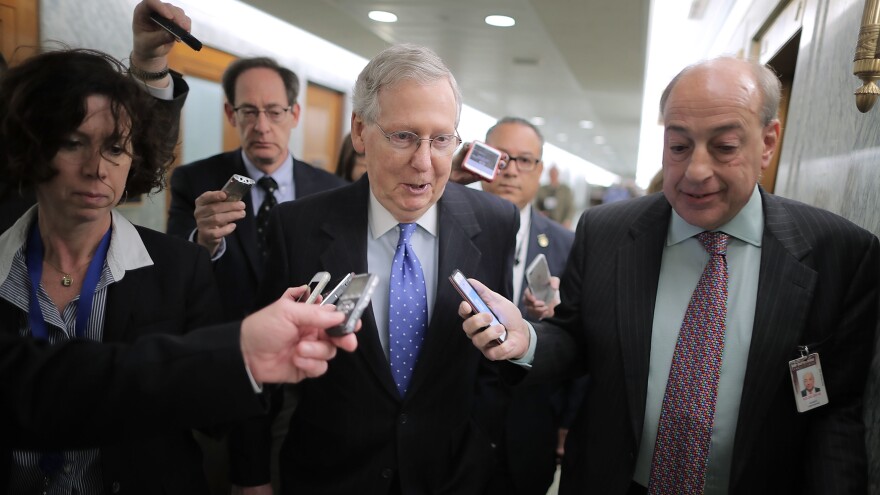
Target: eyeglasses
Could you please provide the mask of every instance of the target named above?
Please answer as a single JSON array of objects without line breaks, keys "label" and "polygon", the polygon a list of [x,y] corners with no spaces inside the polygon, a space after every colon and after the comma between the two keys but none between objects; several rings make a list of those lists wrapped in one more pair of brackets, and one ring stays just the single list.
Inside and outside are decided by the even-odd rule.
[{"label": "eyeglasses", "polygon": [[270,106],[262,110],[250,105],[242,105],[233,109],[244,123],[249,124],[253,124],[258,120],[261,113],[265,113],[267,118],[274,123],[280,123],[285,119],[287,112],[291,110],[292,106],[284,107],[277,105]]},{"label": "eyeglasses", "polygon": [[539,158],[523,157],[509,156],[506,161],[502,160],[499,164],[499,169],[504,170],[509,166],[511,162],[517,162],[518,169],[522,172],[532,172],[542,160]]},{"label": "eyeglasses", "polygon": [[420,145],[422,141],[428,141],[432,151],[440,155],[451,155],[461,142],[461,138],[456,134],[441,134],[431,138],[421,138],[415,133],[408,131],[396,131],[389,133],[385,132],[379,124],[375,123],[393,148],[403,150],[407,150],[413,148],[417,149]]}]

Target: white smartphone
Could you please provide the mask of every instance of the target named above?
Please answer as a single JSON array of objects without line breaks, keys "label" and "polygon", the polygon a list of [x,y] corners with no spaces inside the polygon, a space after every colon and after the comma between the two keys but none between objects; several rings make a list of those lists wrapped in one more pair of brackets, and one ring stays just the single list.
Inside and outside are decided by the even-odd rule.
[{"label": "white smartphone", "polygon": [[556,291],[551,287],[550,280],[551,275],[548,263],[544,254],[538,254],[526,269],[526,277],[529,289],[536,298],[548,303],[554,300],[556,296]]},{"label": "white smartphone", "polygon": [[227,202],[241,201],[244,196],[248,193],[255,183],[256,182],[252,179],[243,175],[233,174],[221,190],[227,193]]},{"label": "white smartphone", "polygon": [[323,299],[320,305],[330,304],[334,304],[342,293],[343,293],[351,281],[355,274],[352,272],[345,275],[341,281],[328,293],[324,294]]},{"label": "white smartphone", "polygon": [[297,302],[304,302],[307,304],[311,304],[315,302],[323,289],[330,280],[331,276],[327,271],[322,271],[315,274],[308,285],[308,291],[302,294],[297,300]]},{"label": "white smartphone", "polygon": [[370,302],[372,293],[378,283],[378,276],[367,273],[357,275],[351,278],[350,282],[338,299],[336,310],[345,314],[346,318],[341,324],[327,329],[327,334],[333,336],[342,336],[346,334],[354,332],[358,321]]},{"label": "white smartphone", "polygon": [[[450,275],[449,279],[461,296],[472,308],[473,314],[482,313],[489,313],[493,318],[489,326],[497,324],[501,324],[497,317],[468,281],[464,274],[457,269]],[[507,332],[505,327],[505,333],[495,341],[502,344],[507,338]]]},{"label": "white smartphone", "polygon": [[464,158],[462,162],[462,168],[471,172],[477,175],[482,179],[488,182],[492,182],[496,176],[498,165],[502,155],[500,151],[493,148],[479,141],[474,141]]}]

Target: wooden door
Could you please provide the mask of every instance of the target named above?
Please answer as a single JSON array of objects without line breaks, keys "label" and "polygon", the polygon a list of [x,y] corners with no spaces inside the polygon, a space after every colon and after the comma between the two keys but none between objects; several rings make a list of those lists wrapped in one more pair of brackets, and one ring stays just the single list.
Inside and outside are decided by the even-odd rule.
[{"label": "wooden door", "polygon": [[317,167],[322,168],[330,172],[335,172],[336,164],[342,137],[344,97],[343,93],[312,83],[308,83],[305,106],[301,122],[304,128],[304,137],[303,160]]},{"label": "wooden door", "polygon": [[0,51],[9,65],[14,65],[31,55],[39,45],[38,12],[38,0],[0,0]]}]

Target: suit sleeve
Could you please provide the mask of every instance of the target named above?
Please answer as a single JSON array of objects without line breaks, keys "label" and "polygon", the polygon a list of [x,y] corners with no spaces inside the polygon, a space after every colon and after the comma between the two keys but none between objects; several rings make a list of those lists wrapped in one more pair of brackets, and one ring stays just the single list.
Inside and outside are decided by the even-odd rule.
[{"label": "suit sleeve", "polygon": [[876,237],[871,236],[871,240],[864,252],[848,286],[838,325],[829,341],[823,344],[819,351],[829,401],[828,405],[806,414],[815,414],[810,429],[809,451],[804,469],[813,479],[810,493],[865,493],[867,467],[864,424],[862,418],[864,389],[874,346],[874,337],[878,321],[878,284],[880,280],[880,248]]},{"label": "suit sleeve", "polygon": [[[83,340],[68,341],[52,346],[4,333],[0,337],[0,402],[16,406],[0,408],[0,423],[5,443],[18,447],[40,448],[94,446],[118,438],[123,434],[147,435],[173,428],[187,428],[210,425],[258,414],[264,409],[260,398],[253,390],[247,375],[239,344],[239,322],[198,330],[182,337],[159,334],[146,336],[130,344],[109,344]],[[70,370],[78,370],[75,377],[70,377]]]},{"label": "suit sleeve", "polygon": [[[269,410],[266,414],[233,424],[229,427],[228,440],[230,463],[230,482],[235,485],[246,487],[262,485],[271,482],[270,461],[272,445],[272,424],[282,405],[283,389],[279,387],[269,391]],[[279,298],[286,289],[290,279],[288,258],[292,255],[288,250],[283,223],[280,213],[284,206],[274,208],[271,214],[268,233],[269,253],[266,270],[256,301],[255,309],[262,308]]]}]

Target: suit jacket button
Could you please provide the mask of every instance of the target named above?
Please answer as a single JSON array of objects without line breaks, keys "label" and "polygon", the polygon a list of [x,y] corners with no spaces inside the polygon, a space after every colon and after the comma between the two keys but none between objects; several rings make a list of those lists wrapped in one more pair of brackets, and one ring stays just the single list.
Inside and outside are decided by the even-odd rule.
[{"label": "suit jacket button", "polygon": [[121,489],[120,483],[118,482],[113,482],[111,487],[112,493],[119,493]]},{"label": "suit jacket button", "polygon": [[403,413],[399,415],[399,424],[403,425],[407,423],[408,419],[408,418],[407,414]]},{"label": "suit jacket button", "polygon": [[385,479],[390,479],[393,475],[393,469],[389,468],[384,468],[383,470],[382,468],[381,476]]}]

